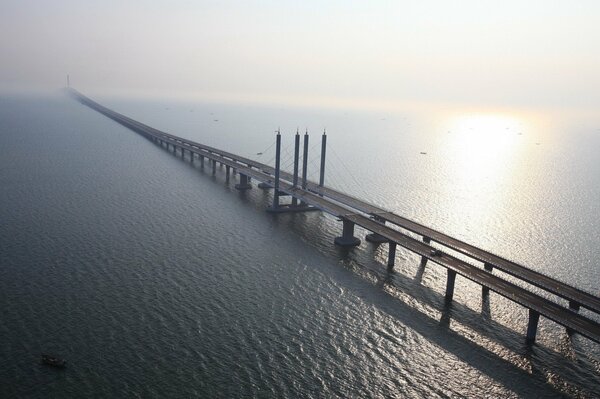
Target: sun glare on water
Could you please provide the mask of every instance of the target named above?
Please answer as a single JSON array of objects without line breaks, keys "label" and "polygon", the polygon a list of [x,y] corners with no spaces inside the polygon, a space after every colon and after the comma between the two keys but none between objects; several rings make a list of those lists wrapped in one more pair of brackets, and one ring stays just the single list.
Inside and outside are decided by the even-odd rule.
[{"label": "sun glare on water", "polygon": [[470,184],[474,184],[501,179],[511,169],[510,164],[515,154],[519,137],[523,132],[523,123],[518,119],[505,116],[484,114],[455,117],[449,124],[449,146],[453,154],[456,176],[465,180]]},{"label": "sun glare on water", "polygon": [[512,181],[522,161],[524,137],[527,133],[525,124],[521,119],[497,114],[465,114],[458,116],[446,118],[441,126],[443,134],[443,151],[444,155],[441,186],[446,197],[447,211],[456,216],[474,229],[492,216],[493,210],[501,207],[510,196],[513,189]]}]

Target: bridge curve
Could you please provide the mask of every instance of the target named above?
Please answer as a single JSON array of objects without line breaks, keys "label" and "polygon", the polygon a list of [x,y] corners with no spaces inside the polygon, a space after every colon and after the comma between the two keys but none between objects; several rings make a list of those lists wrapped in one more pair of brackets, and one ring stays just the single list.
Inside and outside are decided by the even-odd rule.
[{"label": "bridge curve", "polygon": [[[527,330],[527,342],[535,342],[539,315],[543,316],[600,344],[600,323],[578,313],[579,305],[600,314],[600,298],[594,295],[459,240],[354,197],[308,180],[305,188],[298,186],[293,175],[257,161],[158,130],[105,107],[73,89],[67,89],[70,95],[82,103],[122,125],[154,141],[173,146],[174,151],[180,148],[182,156],[187,149],[193,160],[195,155],[212,161],[214,174],[217,162],[227,167],[227,178],[231,169],[240,173],[240,180],[251,178],[270,185],[277,176],[278,190],[310,206],[336,217],[343,222],[343,236],[336,238],[336,243],[354,245],[361,242],[353,236],[354,225],[359,225],[389,243],[388,266],[394,266],[396,244],[422,257],[424,261],[431,261],[447,269],[446,300],[452,300],[455,278],[457,274],[479,284],[486,290],[491,290],[529,309],[529,322]],[[498,269],[570,302],[568,308],[528,290],[492,273],[493,267]],[[430,245],[431,240],[480,262],[484,262],[484,270]],[[397,227],[422,236],[423,240],[416,239],[392,227]],[[249,181],[245,180],[242,186],[247,187]]]}]

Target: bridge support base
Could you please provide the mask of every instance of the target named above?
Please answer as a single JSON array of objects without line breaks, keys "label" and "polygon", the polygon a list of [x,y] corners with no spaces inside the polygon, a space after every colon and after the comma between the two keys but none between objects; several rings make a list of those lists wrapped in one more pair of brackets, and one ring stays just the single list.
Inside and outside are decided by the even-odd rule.
[{"label": "bridge support base", "polygon": [[349,220],[343,219],[343,231],[342,236],[334,238],[334,243],[340,246],[351,247],[360,245],[361,241],[360,239],[354,236],[354,227],[355,223]]},{"label": "bridge support base", "polygon": [[235,185],[235,188],[239,190],[247,190],[252,188],[251,184],[249,182],[248,176],[241,173],[240,174],[240,183]]},{"label": "bridge support base", "polygon": [[536,338],[538,324],[539,320],[539,316],[540,316],[538,312],[531,309],[529,309],[529,318],[527,330],[526,341],[528,344],[532,344],[535,342]]},{"label": "bridge support base", "polygon": [[389,270],[393,269],[395,264],[396,250],[397,245],[395,242],[389,241],[388,244],[388,258],[387,265]]},{"label": "bridge support base", "polygon": [[455,284],[456,274],[455,270],[447,269],[447,283],[445,296],[445,300],[447,303],[452,301],[453,297],[454,290]]}]

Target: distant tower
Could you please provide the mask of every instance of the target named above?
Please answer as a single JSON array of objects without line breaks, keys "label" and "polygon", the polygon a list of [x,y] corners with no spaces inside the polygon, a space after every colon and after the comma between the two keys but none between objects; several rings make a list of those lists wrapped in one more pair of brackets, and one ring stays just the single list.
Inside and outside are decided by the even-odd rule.
[{"label": "distant tower", "polygon": [[69,89],[70,85],[70,81],[68,73],[67,75],[67,86]]}]

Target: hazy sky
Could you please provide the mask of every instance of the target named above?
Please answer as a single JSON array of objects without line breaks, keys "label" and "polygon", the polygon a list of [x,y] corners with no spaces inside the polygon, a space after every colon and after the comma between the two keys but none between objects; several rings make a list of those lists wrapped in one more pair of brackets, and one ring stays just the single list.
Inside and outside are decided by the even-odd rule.
[{"label": "hazy sky", "polygon": [[66,74],[70,74],[72,84],[82,90],[116,90],[130,93],[233,98],[388,103],[417,102],[479,104],[494,106],[544,106],[600,108],[600,1],[503,0],[499,1],[297,1],[134,1],[0,0],[0,89],[37,88],[55,88],[64,85]]}]

